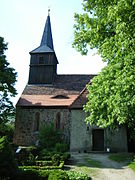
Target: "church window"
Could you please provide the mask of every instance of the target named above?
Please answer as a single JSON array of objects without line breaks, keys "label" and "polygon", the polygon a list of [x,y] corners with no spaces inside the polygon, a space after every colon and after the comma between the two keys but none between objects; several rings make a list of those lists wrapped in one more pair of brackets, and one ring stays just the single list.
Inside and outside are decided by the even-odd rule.
[{"label": "church window", "polygon": [[40,113],[38,111],[35,115],[34,126],[34,131],[39,131],[39,127],[40,119]]},{"label": "church window", "polygon": [[40,58],[39,56],[39,64],[44,64],[44,59],[42,55]]},{"label": "church window", "polygon": [[56,118],[56,129],[60,129],[60,113],[57,113]]}]

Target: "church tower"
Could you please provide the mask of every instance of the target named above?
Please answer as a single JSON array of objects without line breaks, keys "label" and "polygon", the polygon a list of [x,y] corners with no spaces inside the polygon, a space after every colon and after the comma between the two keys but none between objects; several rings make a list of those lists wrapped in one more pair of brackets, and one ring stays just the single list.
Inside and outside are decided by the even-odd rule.
[{"label": "church tower", "polygon": [[54,81],[57,75],[57,67],[58,61],[54,50],[53,43],[52,33],[51,28],[50,17],[49,12],[48,14],[45,26],[42,37],[41,42],[39,47],[30,52],[31,57],[30,61],[30,65],[29,76],[28,84],[53,84]]}]

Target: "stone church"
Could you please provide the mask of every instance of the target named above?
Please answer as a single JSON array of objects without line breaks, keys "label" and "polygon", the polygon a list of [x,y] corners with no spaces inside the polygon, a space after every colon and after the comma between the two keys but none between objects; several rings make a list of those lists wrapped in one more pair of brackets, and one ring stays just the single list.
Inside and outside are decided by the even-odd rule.
[{"label": "stone church", "polygon": [[90,126],[85,123],[86,114],[83,110],[83,106],[87,100],[86,96],[87,94],[86,84],[88,84],[94,76],[90,74],[88,75],[79,75],[57,74],[57,68],[58,60],[54,49],[53,42],[50,19],[50,15],[48,15],[46,21],[45,26],[41,40],[40,46],[30,52],[30,59],[29,78],[28,83],[25,88],[21,96],[16,105],[16,115],[15,124],[14,143],[17,145],[24,146],[28,146],[35,145],[38,139],[38,135],[39,127],[46,123],[50,122],[54,124],[55,127],[61,129],[64,135],[64,137],[70,148],[70,151],[76,151],[80,152],[89,151],[106,151],[107,148],[109,148],[113,151],[127,151],[127,135],[126,130],[123,126],[114,132],[112,134],[109,129],[105,129],[99,128],[95,126]]}]

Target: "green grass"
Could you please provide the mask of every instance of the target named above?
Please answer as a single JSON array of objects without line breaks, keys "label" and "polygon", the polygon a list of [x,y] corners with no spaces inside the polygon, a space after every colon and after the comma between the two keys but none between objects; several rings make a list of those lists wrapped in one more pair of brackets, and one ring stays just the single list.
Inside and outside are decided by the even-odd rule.
[{"label": "green grass", "polygon": [[86,174],[90,177],[92,176],[95,177],[98,175],[99,170],[94,168],[87,167],[87,166],[82,164],[78,164],[77,167],[72,171],[74,171]]},{"label": "green grass", "polygon": [[132,161],[133,157],[133,154],[125,153],[119,153],[117,154],[112,154],[109,156],[109,160],[110,159],[119,163],[127,161]]},{"label": "green grass", "polygon": [[133,170],[135,171],[135,155],[134,158],[130,163],[128,166]]},{"label": "green grass", "polygon": [[84,157],[85,162],[89,165],[87,166],[93,167],[97,167],[98,168],[102,167],[102,163],[99,161],[91,159],[87,157]]}]

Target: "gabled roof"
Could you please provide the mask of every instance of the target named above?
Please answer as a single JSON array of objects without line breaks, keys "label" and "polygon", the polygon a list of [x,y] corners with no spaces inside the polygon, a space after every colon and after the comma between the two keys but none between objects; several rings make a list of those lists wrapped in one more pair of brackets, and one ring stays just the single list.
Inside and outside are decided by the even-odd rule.
[{"label": "gabled roof", "polygon": [[[84,90],[86,86],[95,75],[57,75],[56,79],[53,85],[26,85],[22,95],[17,104],[17,106],[28,107],[30,106],[35,107],[35,106],[40,107],[44,106],[47,107],[68,107],[68,109],[71,105],[71,108],[82,108],[86,101],[86,97],[87,91]],[[69,97],[69,98],[62,99],[60,98],[53,98],[56,97],[60,97],[58,96]]]},{"label": "gabled roof", "polygon": [[30,52],[30,54],[33,53],[43,53],[50,52],[54,52],[53,40],[52,36],[51,25],[50,21],[50,17],[48,14],[47,18],[43,33],[40,45],[39,47]]},{"label": "gabled roof", "polygon": [[78,97],[76,98],[70,106],[71,109],[82,109],[84,105],[85,105],[87,101],[87,97],[88,91],[86,87],[85,87]]}]

